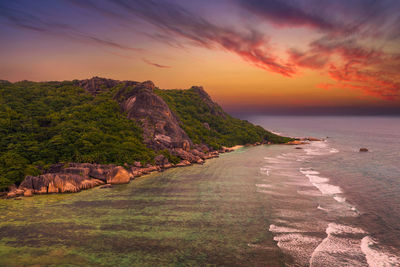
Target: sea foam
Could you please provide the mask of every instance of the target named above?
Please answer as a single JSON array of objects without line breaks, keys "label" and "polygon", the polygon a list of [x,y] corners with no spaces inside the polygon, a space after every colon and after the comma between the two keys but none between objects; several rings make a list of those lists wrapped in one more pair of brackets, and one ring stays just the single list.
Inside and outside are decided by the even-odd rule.
[{"label": "sea foam", "polygon": [[400,266],[400,258],[395,256],[388,253],[385,253],[376,249],[377,242],[373,240],[370,236],[365,236],[361,241],[361,249],[362,251],[365,255],[367,262],[370,267],[377,267],[396,266]]}]

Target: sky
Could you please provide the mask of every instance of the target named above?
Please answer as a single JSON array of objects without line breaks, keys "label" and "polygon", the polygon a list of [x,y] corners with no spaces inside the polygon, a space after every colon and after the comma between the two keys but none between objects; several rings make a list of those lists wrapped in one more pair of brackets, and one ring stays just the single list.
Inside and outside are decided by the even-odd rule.
[{"label": "sky", "polygon": [[193,85],[203,86],[213,99],[229,111],[235,113],[296,114],[400,114],[400,1],[394,0],[169,0],[0,0],[0,79],[12,81],[28,80],[39,81],[84,79],[97,76],[115,79],[140,81],[151,80],[161,89],[189,88]]}]

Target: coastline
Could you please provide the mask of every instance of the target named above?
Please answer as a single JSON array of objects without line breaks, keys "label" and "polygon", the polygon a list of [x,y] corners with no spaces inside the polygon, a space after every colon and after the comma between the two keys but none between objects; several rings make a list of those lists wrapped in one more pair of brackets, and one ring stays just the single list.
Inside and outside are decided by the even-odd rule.
[{"label": "coastline", "polygon": [[[26,197],[31,197],[35,195],[74,193],[78,193],[84,190],[91,189],[97,187],[102,188],[111,188],[115,185],[120,184],[126,184],[135,179],[156,172],[162,172],[168,169],[173,168],[187,167],[196,164],[204,164],[206,160],[219,157],[220,154],[232,152],[245,146],[243,145],[237,145],[230,147],[223,147],[219,150],[213,150],[198,156],[201,158],[194,161],[182,160],[178,164],[169,163],[165,163],[142,166],[140,162],[136,162],[131,166],[123,166],[111,164],[104,165],[100,164],[80,163],[54,164],[51,171],[35,177],[33,176],[27,176],[23,182],[18,186],[12,186],[9,191],[0,196],[0,198],[7,199],[21,200]],[[253,144],[247,144],[246,146],[253,146],[264,145],[264,143],[257,142]],[[96,174],[88,175],[93,169]]]}]

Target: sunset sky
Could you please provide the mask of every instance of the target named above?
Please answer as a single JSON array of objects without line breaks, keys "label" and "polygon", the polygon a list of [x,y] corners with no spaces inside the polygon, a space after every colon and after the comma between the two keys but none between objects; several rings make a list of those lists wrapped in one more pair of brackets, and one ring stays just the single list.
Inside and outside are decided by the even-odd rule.
[{"label": "sunset sky", "polygon": [[188,88],[194,85],[202,85],[216,101],[231,112],[302,113],[400,113],[400,1],[396,0],[264,0],[179,0],[172,1],[153,0],[35,0],[0,0],[0,79],[12,81],[27,80],[39,81],[83,79],[95,76],[124,80],[151,80],[161,89],[178,88]]}]

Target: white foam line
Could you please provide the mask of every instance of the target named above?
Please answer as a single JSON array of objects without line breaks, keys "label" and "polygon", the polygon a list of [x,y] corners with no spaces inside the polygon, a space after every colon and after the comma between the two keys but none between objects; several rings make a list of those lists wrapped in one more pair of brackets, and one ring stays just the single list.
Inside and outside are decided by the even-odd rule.
[{"label": "white foam line", "polygon": [[386,254],[383,252],[379,251],[375,249],[377,242],[373,240],[370,236],[365,236],[361,241],[361,250],[365,255],[367,262],[370,267],[379,267],[396,266],[400,266],[400,258],[390,254]]},{"label": "white foam line", "polygon": [[298,233],[305,232],[299,229],[288,227],[283,226],[279,226],[272,224],[269,227],[269,231],[275,233]]},{"label": "white foam line", "polygon": [[[326,232],[327,236],[322,241],[315,249],[312,253],[309,262],[310,266],[321,266],[321,259],[325,264],[329,263],[328,257],[332,257],[336,260],[333,255],[337,254],[346,259],[346,255],[351,257],[360,252],[360,248],[348,240],[347,242],[345,238],[334,237],[335,235],[346,234],[354,234],[352,235],[366,234],[366,232],[359,228],[333,223],[329,223]],[[354,266],[350,264],[345,266]],[[351,260],[349,257],[347,260]],[[340,262],[335,262],[338,264]]]}]

